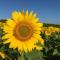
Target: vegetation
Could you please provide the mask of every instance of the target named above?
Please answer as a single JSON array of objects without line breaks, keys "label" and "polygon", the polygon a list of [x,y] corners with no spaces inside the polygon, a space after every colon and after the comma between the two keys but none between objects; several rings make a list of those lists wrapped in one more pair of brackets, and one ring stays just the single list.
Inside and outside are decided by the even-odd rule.
[{"label": "vegetation", "polygon": [[[48,24],[44,23],[43,28],[42,26],[41,36],[44,40],[44,43],[43,50],[39,51],[35,50],[32,50],[32,52],[24,53],[24,59],[27,60],[60,60],[60,25],[52,24]],[[3,30],[2,26],[3,28],[3,23],[7,22],[5,21],[7,20],[0,20],[1,24],[0,22],[0,59],[3,60],[20,60],[21,56],[22,57],[18,51],[17,47],[16,49],[9,48],[9,44],[3,44],[4,39],[3,41],[1,37],[4,35]]]}]

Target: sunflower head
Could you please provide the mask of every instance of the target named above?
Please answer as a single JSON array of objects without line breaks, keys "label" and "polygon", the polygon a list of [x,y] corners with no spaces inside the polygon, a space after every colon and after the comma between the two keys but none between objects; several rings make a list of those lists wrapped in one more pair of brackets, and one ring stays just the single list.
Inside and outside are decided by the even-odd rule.
[{"label": "sunflower head", "polygon": [[[32,11],[29,13],[28,14],[28,9],[25,14],[23,10],[22,12],[17,11],[19,12],[16,11],[12,12],[12,18],[8,19],[7,18],[6,24],[5,24],[3,29],[7,34],[3,36],[3,39],[7,38],[9,39],[4,42],[5,43],[10,43],[10,47],[9,45],[10,48],[15,48],[13,49],[18,48],[19,51],[25,51],[23,52],[31,51],[33,51],[31,50],[35,48],[35,44],[40,40],[41,43],[42,41],[42,40],[40,36],[41,27],[43,26],[43,23],[39,22],[39,18],[36,17],[36,13],[35,15]],[[41,48],[41,47],[40,46],[40,48]]]}]

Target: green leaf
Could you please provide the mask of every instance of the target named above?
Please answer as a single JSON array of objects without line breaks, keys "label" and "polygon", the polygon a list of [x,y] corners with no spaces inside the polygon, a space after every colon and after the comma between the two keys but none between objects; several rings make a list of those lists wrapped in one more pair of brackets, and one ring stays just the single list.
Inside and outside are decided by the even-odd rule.
[{"label": "green leaf", "polygon": [[24,55],[29,59],[27,60],[44,60],[43,57],[43,53],[39,51],[34,50],[31,52]]},{"label": "green leaf", "polygon": [[54,49],[53,55],[59,54],[58,53],[57,49]]}]

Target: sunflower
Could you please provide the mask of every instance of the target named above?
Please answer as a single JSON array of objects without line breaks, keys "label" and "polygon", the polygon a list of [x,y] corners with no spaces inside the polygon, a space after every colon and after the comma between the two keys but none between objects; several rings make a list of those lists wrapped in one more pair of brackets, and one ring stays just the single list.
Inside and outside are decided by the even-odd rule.
[{"label": "sunflower", "polygon": [[2,52],[0,52],[0,56],[3,58],[5,58],[5,54]]},{"label": "sunflower", "polygon": [[0,22],[0,30],[2,28],[3,24],[4,23]]},{"label": "sunflower", "polygon": [[[5,39],[6,38],[8,39],[3,43],[5,44],[6,43],[10,43],[9,47],[14,49],[17,48],[18,48],[19,51],[23,52],[24,51],[25,52],[30,51],[28,52],[32,51],[32,48],[33,50],[36,46],[35,45],[38,41],[42,42],[42,40],[40,35],[41,27],[44,25],[40,22],[37,21],[40,19],[35,16],[37,15],[32,12],[32,10],[29,14],[28,9],[25,14],[23,10],[22,12],[16,11],[12,12],[12,18],[7,19],[6,24],[4,26],[3,31],[5,31],[6,35],[5,35],[1,38]],[[40,46],[40,48],[41,48],[41,47]]]}]

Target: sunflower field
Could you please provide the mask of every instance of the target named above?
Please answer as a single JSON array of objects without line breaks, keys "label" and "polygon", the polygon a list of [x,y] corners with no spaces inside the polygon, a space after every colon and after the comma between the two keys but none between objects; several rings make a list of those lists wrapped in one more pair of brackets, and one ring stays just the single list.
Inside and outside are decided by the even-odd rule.
[{"label": "sunflower field", "polygon": [[0,20],[0,60],[60,60],[60,25],[51,24],[43,23],[39,21],[39,18],[37,18],[36,14],[34,14],[31,10],[30,14],[27,9],[26,14],[24,11],[20,12],[18,10],[18,12],[16,11],[12,12],[12,17],[8,19],[4,20]]}]

